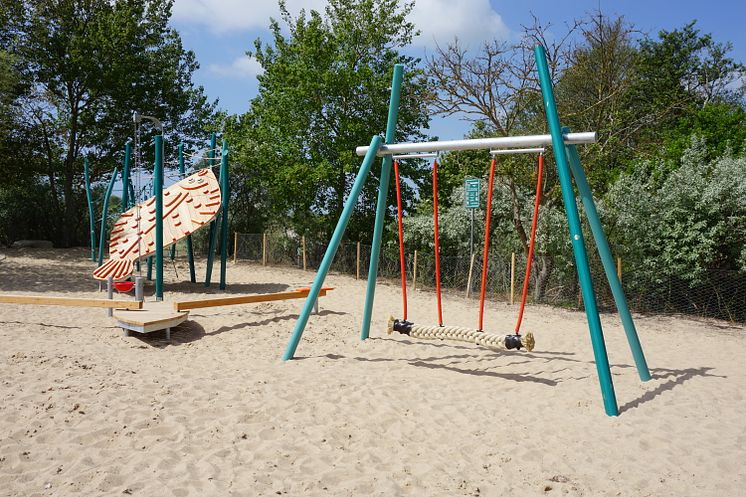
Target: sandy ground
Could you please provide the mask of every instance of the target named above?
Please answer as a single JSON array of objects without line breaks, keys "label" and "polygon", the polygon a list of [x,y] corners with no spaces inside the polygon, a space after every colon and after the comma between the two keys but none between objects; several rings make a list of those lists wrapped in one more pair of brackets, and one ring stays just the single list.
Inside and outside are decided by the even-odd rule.
[{"label": "sandy ground", "polygon": [[[126,338],[101,309],[0,305],[0,496],[94,495],[189,496],[223,495],[422,496],[572,495],[595,496],[746,496],[746,332],[730,323],[669,317],[637,317],[637,324],[654,379],[641,384],[616,315],[602,316],[621,415],[615,418],[605,416],[584,314],[540,306],[528,308],[524,328],[537,334],[537,350],[531,353],[490,351],[467,344],[427,342],[385,334],[385,320],[402,309],[398,287],[383,284],[378,286],[371,340],[359,341],[365,282],[333,274],[326,282],[337,289],[321,301],[321,315],[312,316],[294,361],[283,363],[280,359],[303,301],[293,301],[197,310],[167,344],[163,332]],[[24,250],[0,254],[0,292],[97,297],[85,251]],[[314,273],[241,264],[229,268],[230,293],[265,293],[309,285]],[[477,302],[449,294],[443,304],[447,324],[475,326]],[[168,300],[205,295],[205,287],[185,284],[186,266],[178,263],[179,280],[171,267],[166,269]],[[410,296],[410,319],[430,325],[436,320],[433,293],[417,292]],[[509,333],[517,308],[501,303],[488,304],[487,329]]]}]

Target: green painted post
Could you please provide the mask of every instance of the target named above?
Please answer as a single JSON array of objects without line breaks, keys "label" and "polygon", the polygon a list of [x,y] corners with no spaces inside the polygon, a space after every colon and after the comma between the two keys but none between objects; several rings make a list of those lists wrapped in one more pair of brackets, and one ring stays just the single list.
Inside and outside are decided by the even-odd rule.
[{"label": "green painted post", "polygon": [[[363,319],[361,329],[361,340],[365,340],[369,337],[370,325],[374,300],[382,235],[387,207],[389,186],[392,164],[392,155],[386,155],[383,159],[382,164],[371,252]],[[385,140],[386,144],[393,143],[395,138],[404,65],[397,63],[394,67]]]},{"label": "green painted post", "polygon": [[129,204],[126,209],[128,209],[135,206],[136,202],[136,197],[133,185],[131,179],[128,183],[129,199]]},{"label": "green painted post", "polygon": [[618,407],[615,394],[599,315],[578,212],[573,188],[571,175],[565,151],[565,145],[557,110],[544,48],[537,45],[534,49],[548,126],[552,137],[552,144],[560,182],[565,210],[567,217],[572,246],[584,302],[601,390],[606,414],[610,416],[618,416]]},{"label": "green painted post", "polygon": [[147,268],[147,272],[146,277],[148,281],[152,281],[153,279],[152,275],[153,271],[153,256],[150,256],[146,258]]},{"label": "green painted post", "polygon": [[229,188],[228,151],[227,141],[224,139],[222,142],[221,161],[220,176],[222,195],[222,204],[221,209],[222,213],[221,222],[222,220],[221,233],[221,256],[220,279],[219,288],[222,290],[226,289],[226,277],[228,246],[228,213],[230,194]]},{"label": "green painted post", "polygon": [[377,152],[381,145],[381,136],[373,136],[370,145],[344,207],[312,285],[283,356],[284,361],[292,359],[299,343],[327,274],[341,241],[353,210],[370,171],[372,165],[375,160]]},{"label": "green painted post", "polygon": [[155,271],[156,275],[155,286],[155,296],[157,301],[163,300],[163,156],[162,152],[163,146],[163,136],[158,134],[155,138],[155,159],[153,185],[155,200]]},{"label": "green painted post", "polygon": [[105,241],[107,220],[108,216],[108,208],[110,199],[118,174],[118,169],[115,167],[113,171],[112,176],[107,188],[104,199],[102,211],[102,215],[100,231],[100,237],[98,251],[98,266],[100,267],[103,263],[103,256]]},{"label": "green painted post", "polygon": [[[595,205],[590,187],[580,162],[579,154],[575,145],[568,145],[566,149],[572,174],[580,194],[598,251],[618,310],[641,381],[649,381],[651,377],[635,325],[632,318],[625,295],[614,264],[614,260]],[[568,133],[569,129],[563,127],[563,133]]]},{"label": "green painted post", "polygon": [[[186,245],[188,264],[189,264],[190,280],[192,283],[196,283],[195,264],[194,266],[193,247],[192,236],[190,233],[186,238]],[[178,147],[178,157],[180,177],[183,179],[185,175],[184,146],[182,142]]]},{"label": "green painted post", "polygon": [[89,215],[89,226],[91,250],[91,260],[96,261],[96,249],[95,218],[90,181],[90,177],[88,159],[84,158],[84,177]]},{"label": "green painted post", "polygon": [[[211,275],[212,275],[215,246],[217,236],[216,232],[221,212],[219,212],[210,224],[208,239],[208,248],[206,272],[204,286],[209,287],[211,283]],[[213,167],[215,162],[216,140],[216,134],[212,132],[210,142],[210,149],[208,153],[209,160],[208,161],[209,167]],[[219,184],[221,179],[219,178]]]},{"label": "green painted post", "polygon": [[130,175],[130,165],[131,147],[131,143],[127,142],[125,146],[125,153],[123,167],[122,177],[123,189],[121,203],[121,211],[124,212],[129,208],[128,205],[130,201],[129,199]]}]

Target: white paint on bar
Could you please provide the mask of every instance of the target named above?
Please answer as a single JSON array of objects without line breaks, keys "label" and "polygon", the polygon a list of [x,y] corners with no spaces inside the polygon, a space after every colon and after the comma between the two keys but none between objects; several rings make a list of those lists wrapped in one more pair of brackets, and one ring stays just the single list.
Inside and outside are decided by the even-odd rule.
[{"label": "white paint on bar", "polygon": [[393,155],[393,160],[412,159],[417,159],[436,158],[438,155],[438,153],[417,153],[415,154],[407,154]]},{"label": "white paint on bar", "polygon": [[[504,149],[522,147],[538,147],[551,145],[551,134],[533,135],[511,137],[504,137],[425,142],[401,143],[382,145],[377,152],[377,156],[391,155],[422,152],[434,152],[460,150],[499,149]],[[564,137],[565,144],[579,144],[594,143],[596,139],[596,132],[566,133]],[[356,147],[356,155],[365,156],[369,146]]]},{"label": "white paint on bar", "polygon": [[545,149],[544,147],[539,147],[537,148],[530,148],[512,149],[508,149],[490,150],[490,154],[494,155],[505,154],[511,154],[534,153],[544,153]]}]

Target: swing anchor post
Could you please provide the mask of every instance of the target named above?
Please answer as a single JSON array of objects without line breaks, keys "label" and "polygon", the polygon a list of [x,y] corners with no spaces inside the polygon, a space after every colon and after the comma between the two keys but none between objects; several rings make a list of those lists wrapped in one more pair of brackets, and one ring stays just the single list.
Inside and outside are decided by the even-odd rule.
[{"label": "swing anchor post", "polygon": [[533,333],[500,335],[478,331],[472,329],[450,326],[425,326],[401,319],[395,319],[393,316],[389,318],[387,332],[391,335],[394,331],[416,338],[435,340],[448,340],[468,342],[487,347],[505,350],[519,350],[523,348],[530,352],[535,348],[535,338]]}]

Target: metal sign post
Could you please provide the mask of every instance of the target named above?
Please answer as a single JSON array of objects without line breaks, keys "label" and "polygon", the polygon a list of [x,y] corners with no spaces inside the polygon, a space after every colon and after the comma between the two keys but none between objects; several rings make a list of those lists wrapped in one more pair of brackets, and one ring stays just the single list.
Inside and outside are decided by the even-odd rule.
[{"label": "metal sign post", "polygon": [[473,255],[474,251],[474,211],[480,207],[480,203],[481,180],[477,178],[466,177],[464,183],[464,206],[471,211],[470,216],[470,259]]}]

